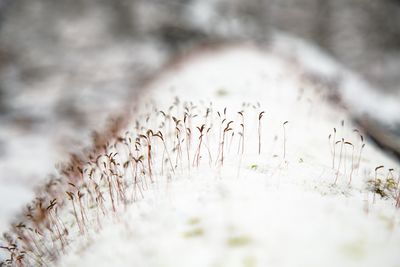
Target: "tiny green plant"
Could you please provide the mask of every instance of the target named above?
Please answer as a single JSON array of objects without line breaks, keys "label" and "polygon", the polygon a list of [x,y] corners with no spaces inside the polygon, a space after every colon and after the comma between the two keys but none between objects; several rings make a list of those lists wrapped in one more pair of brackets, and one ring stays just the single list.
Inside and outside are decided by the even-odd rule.
[{"label": "tiny green plant", "polygon": [[238,247],[245,246],[251,243],[252,240],[247,236],[243,235],[241,236],[236,236],[228,238],[227,243],[228,246],[233,247]]},{"label": "tiny green plant", "polygon": [[377,173],[379,169],[383,168],[383,166],[380,166],[376,168],[375,175],[374,179],[371,179],[367,181],[367,188],[368,190],[373,192],[374,196],[373,197],[373,202],[375,202],[375,196],[378,195],[382,198],[387,199],[393,199],[395,203],[395,207],[397,207],[398,196],[398,192],[399,188],[398,180],[396,181],[393,176],[392,178],[392,173],[394,169],[389,169],[388,173],[385,179],[379,177]]},{"label": "tiny green plant", "polygon": [[[378,170],[384,168],[384,166],[382,165],[375,168],[375,170],[374,180],[375,186],[378,182]],[[378,192],[380,191],[374,190],[373,195],[373,203],[375,203],[376,193],[380,193]]]}]

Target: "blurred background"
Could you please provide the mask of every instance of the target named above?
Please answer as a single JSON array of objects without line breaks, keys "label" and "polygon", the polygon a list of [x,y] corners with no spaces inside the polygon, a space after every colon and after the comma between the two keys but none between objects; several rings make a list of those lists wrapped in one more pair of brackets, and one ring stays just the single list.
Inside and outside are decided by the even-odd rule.
[{"label": "blurred background", "polygon": [[[68,154],[89,144],[92,130],[101,130],[108,118],[123,113],[134,101],[140,87],[173,58],[199,46],[219,43],[252,42],[267,47],[273,32],[279,31],[303,39],[319,48],[359,75],[386,96],[400,99],[400,0],[187,0],[0,0],[0,181],[2,185],[0,195],[19,194],[21,199],[30,200],[31,191],[13,190],[35,184],[38,179],[53,171],[55,163],[66,158]],[[392,125],[391,131],[400,136],[400,127]]]}]

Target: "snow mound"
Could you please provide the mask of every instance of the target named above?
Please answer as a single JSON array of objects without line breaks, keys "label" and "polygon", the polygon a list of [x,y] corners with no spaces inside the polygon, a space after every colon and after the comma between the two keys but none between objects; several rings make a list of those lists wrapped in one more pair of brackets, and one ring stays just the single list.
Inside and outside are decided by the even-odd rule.
[{"label": "snow mound", "polygon": [[[164,147],[158,135],[152,139],[152,160],[148,155],[143,157],[143,171],[151,165],[154,173],[144,176],[140,186],[132,183],[129,193],[136,202],[121,209],[126,211],[106,217],[102,232],[75,242],[69,254],[62,257],[57,266],[267,266],[397,266],[400,257],[397,251],[400,245],[400,215],[394,207],[398,193],[399,165],[379,151],[354,128],[346,112],[328,101],[326,92],[305,79],[295,65],[274,53],[266,53],[250,49],[230,49],[219,54],[205,53],[191,59],[190,63],[178,66],[153,83],[140,100],[141,105],[138,109],[142,115],[134,116],[129,127],[120,133],[127,140],[136,140],[140,131],[149,138],[148,128],[155,134],[160,130],[166,143]],[[387,180],[392,176],[395,181],[394,198],[389,195],[382,197],[375,191],[367,187],[367,181]],[[126,149],[114,145],[107,153],[118,153],[118,161],[122,165],[129,157]],[[124,173],[124,179],[132,180],[137,169]],[[325,73],[335,72],[334,66],[320,70]],[[109,210],[112,201],[106,197]],[[134,156],[137,165],[140,153]]]}]

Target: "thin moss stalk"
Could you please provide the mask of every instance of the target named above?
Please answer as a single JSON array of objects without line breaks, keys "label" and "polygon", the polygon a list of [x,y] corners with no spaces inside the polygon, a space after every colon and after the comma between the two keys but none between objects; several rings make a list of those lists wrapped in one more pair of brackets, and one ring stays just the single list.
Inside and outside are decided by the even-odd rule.
[{"label": "thin moss stalk", "polygon": [[333,150],[332,165],[332,169],[335,169],[335,165],[336,151],[336,128],[333,128],[334,133],[333,136]]},{"label": "thin moss stalk", "polygon": [[342,155],[344,144],[345,142],[343,137],[341,140],[342,141],[337,141],[335,144],[335,145],[339,143],[341,144],[340,150],[339,159],[338,167],[336,171],[336,176],[334,182],[334,184],[335,186],[338,180],[339,175],[342,161]]},{"label": "thin moss stalk", "polygon": [[283,124],[283,133],[284,137],[283,144],[283,159],[285,162],[286,158],[286,127],[285,127],[287,123],[288,125],[288,121],[285,121]]},{"label": "thin moss stalk", "polygon": [[80,234],[83,235],[84,233],[84,229],[82,225],[80,220],[79,220],[75,204],[75,198],[74,193],[68,191],[65,193],[69,196],[68,197],[72,204],[73,210],[73,214],[79,229]]},{"label": "thin moss stalk", "polygon": [[199,143],[196,151],[195,154],[193,161],[193,166],[194,166],[198,167],[199,165],[200,160],[201,156],[201,148],[203,141],[203,132],[205,128],[205,126],[204,124],[200,126],[202,127],[197,127],[197,128],[199,132]]},{"label": "thin moss stalk", "polygon": [[258,153],[260,156],[261,152],[261,122],[263,115],[265,112],[263,111],[259,113],[258,120]]},{"label": "thin moss stalk", "polygon": [[353,172],[354,170],[354,145],[350,142],[345,142],[345,144],[351,146],[352,148],[351,164],[351,168],[349,176],[349,180],[348,184],[351,185]]}]

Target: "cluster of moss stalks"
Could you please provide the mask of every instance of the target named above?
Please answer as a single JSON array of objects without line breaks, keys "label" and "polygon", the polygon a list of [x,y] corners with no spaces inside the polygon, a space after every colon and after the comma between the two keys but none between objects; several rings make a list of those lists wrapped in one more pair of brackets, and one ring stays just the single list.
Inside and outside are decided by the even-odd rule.
[{"label": "cluster of moss stalks", "polygon": [[[6,266],[46,266],[54,264],[77,240],[100,232],[106,219],[114,219],[131,204],[144,198],[144,192],[163,178],[170,180],[178,173],[189,175],[192,169],[196,169],[202,165],[218,168],[223,167],[226,157],[233,154],[239,159],[239,169],[245,150],[262,155],[262,135],[261,126],[264,113],[259,104],[243,103],[241,110],[229,111],[225,108],[221,110],[214,110],[212,103],[200,102],[197,106],[191,102],[182,102],[177,98],[167,110],[159,110],[153,105],[147,105],[147,113],[138,116],[132,125],[127,118],[113,121],[104,135],[94,134],[94,147],[81,156],[72,155],[69,164],[59,168],[57,176],[50,179],[42,188],[34,199],[18,217],[11,230],[3,235],[0,247],[8,253],[9,257],[2,264]],[[372,190],[383,197],[389,195],[388,190],[393,194],[399,207],[400,192],[392,177],[383,184],[378,178],[371,185]],[[286,121],[282,123],[283,139],[282,160],[286,161]],[[258,144],[254,148],[245,147],[251,132],[257,135]],[[332,140],[332,153],[335,159],[335,144],[346,145],[344,139],[338,143],[335,136]],[[353,149],[351,166],[353,172],[355,155]],[[339,173],[341,162],[336,167]],[[249,129],[252,124],[256,129]],[[340,151],[340,162],[343,155]]]}]

